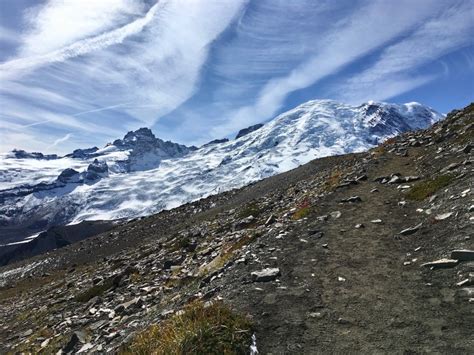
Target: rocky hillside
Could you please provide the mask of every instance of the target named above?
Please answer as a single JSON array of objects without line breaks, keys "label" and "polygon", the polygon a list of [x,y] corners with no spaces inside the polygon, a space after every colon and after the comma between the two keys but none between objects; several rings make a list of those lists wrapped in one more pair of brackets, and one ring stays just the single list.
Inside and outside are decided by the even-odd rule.
[{"label": "rocky hillside", "polygon": [[[284,354],[341,353],[473,353],[474,231],[473,174],[474,104],[454,113],[427,130],[402,134],[367,152],[318,159],[291,171],[271,177],[243,188],[216,195],[116,227],[104,233],[46,254],[0,269],[0,352],[91,352],[145,353],[155,348],[160,354],[175,348],[185,353],[223,349],[236,353]],[[196,345],[214,344],[204,350]]]}]

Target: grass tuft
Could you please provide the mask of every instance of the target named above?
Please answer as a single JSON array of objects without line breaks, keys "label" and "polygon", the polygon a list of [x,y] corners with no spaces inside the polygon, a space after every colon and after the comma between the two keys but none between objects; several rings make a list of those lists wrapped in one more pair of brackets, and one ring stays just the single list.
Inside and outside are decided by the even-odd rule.
[{"label": "grass tuft", "polygon": [[406,197],[407,198],[412,200],[421,201],[434,194],[435,192],[451,183],[451,181],[455,179],[455,175],[441,175],[432,179],[425,181],[417,183],[414,187],[407,192]]},{"label": "grass tuft", "polygon": [[308,216],[311,211],[311,207],[307,206],[309,207],[303,207],[299,209],[295,212],[293,213],[292,218],[294,220],[298,220],[303,218],[307,216]]},{"label": "grass tuft", "polygon": [[249,204],[242,210],[241,210],[238,216],[243,219],[244,218],[251,216],[255,217],[256,218],[263,212],[255,202],[254,202]]},{"label": "grass tuft", "polygon": [[236,313],[221,302],[216,302],[206,306],[199,300],[186,306],[183,311],[179,312],[170,318],[150,327],[137,335],[128,346],[120,351],[121,355],[137,355],[154,354],[163,355],[174,354],[178,355],[191,354],[248,354],[251,341],[251,323],[247,317]]}]

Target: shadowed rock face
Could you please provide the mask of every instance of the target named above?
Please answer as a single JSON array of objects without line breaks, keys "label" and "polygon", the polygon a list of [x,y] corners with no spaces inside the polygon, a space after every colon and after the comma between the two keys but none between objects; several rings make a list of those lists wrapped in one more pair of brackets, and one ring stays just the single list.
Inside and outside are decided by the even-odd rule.
[{"label": "shadowed rock face", "polygon": [[47,160],[58,159],[58,157],[56,154],[44,155],[43,153],[37,152],[27,152],[23,150],[19,150],[15,149],[11,152],[11,156],[12,158],[21,159],[28,159]]},{"label": "shadowed rock face", "polygon": [[263,127],[263,124],[257,124],[246,128],[239,131],[235,138],[236,139],[237,139],[246,135]]},{"label": "shadowed rock face", "polygon": [[76,158],[80,159],[89,158],[96,156],[96,154],[95,153],[100,149],[96,147],[92,147],[92,148],[81,149],[77,149],[72,152],[74,153],[67,154],[66,157]]},{"label": "shadowed rock face", "polygon": [[118,224],[113,221],[85,221],[75,225],[61,226],[53,227],[42,233],[30,242],[26,243],[0,247],[0,266],[6,265],[10,263],[25,259],[51,251],[78,242],[82,240],[109,230]]},{"label": "shadowed rock face", "polygon": [[203,145],[202,147],[205,147],[216,144],[225,143],[229,142],[229,139],[225,138],[223,139],[216,139],[209,142]]}]

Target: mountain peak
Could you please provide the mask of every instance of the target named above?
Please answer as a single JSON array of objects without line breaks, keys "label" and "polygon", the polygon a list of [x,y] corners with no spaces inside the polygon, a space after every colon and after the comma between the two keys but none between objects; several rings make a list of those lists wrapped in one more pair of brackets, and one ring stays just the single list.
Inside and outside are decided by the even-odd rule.
[{"label": "mountain peak", "polygon": [[[365,151],[376,144],[400,133],[426,127],[443,117],[426,106],[410,103],[404,105],[372,102],[357,106],[344,104],[331,100],[312,100],[280,115],[264,125],[258,124],[240,131],[237,140],[198,149],[164,141],[155,137],[150,128],[141,128],[127,133],[123,139],[116,140],[114,144],[98,150],[92,149],[90,154],[76,154],[84,158],[44,164],[50,170],[39,171],[35,169],[20,171],[23,179],[19,179],[15,169],[9,168],[7,175],[9,191],[8,196],[19,196],[17,200],[4,195],[4,207],[0,209],[0,215],[20,213],[18,218],[23,217],[21,207],[29,201],[24,192],[18,195],[23,183],[50,181],[50,176],[58,176],[61,171],[51,174],[59,166],[81,171],[80,175],[68,170],[64,173],[59,180],[85,184],[85,188],[77,188],[66,194],[50,185],[41,186],[26,191],[48,190],[41,202],[29,209],[29,214],[48,217],[50,222],[77,222],[88,219],[103,219],[130,218],[156,212],[173,207],[222,191],[241,187],[264,178],[293,169],[314,159],[326,156]],[[28,224],[30,219],[19,221],[14,216],[6,224]],[[75,179],[85,174],[95,179]],[[130,204],[130,196],[134,196],[135,201]],[[133,176],[127,173],[134,172]]]},{"label": "mountain peak", "polygon": [[136,142],[142,142],[144,141],[153,142],[157,139],[151,130],[151,129],[144,127],[143,127],[134,131],[130,131],[124,136],[123,140],[115,140],[114,145],[118,145],[115,142],[121,141],[123,143],[130,143],[132,144]]}]

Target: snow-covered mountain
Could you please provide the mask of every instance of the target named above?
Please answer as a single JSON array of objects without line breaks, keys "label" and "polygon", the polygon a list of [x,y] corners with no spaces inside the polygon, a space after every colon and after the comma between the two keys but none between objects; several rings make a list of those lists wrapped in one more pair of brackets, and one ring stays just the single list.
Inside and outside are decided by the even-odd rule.
[{"label": "snow-covered mountain", "polygon": [[405,131],[425,128],[444,117],[432,109],[417,103],[410,103],[402,105],[370,102],[355,107],[328,100],[313,100],[305,103],[279,116],[262,126],[253,126],[241,131],[235,140],[217,140],[204,145],[198,149],[160,140],[147,127],[127,133],[123,140],[119,139],[101,149],[95,148],[79,149],[64,157],[44,156],[24,152],[19,155],[13,152],[0,157],[0,234],[10,237],[0,243],[26,237],[55,224],[75,223],[86,220],[129,218],[150,214],[229,189],[240,187],[250,183],[294,168],[319,157],[366,150],[385,139]]}]

